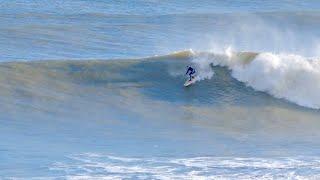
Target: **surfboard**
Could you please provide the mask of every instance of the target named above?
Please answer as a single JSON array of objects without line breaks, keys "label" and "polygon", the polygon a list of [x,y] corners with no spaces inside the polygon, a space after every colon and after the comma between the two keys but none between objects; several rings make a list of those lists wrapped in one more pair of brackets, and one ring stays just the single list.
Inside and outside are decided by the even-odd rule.
[{"label": "surfboard", "polygon": [[194,77],[190,80],[188,79],[184,84],[185,87],[189,86],[195,83],[196,82],[196,78]]}]

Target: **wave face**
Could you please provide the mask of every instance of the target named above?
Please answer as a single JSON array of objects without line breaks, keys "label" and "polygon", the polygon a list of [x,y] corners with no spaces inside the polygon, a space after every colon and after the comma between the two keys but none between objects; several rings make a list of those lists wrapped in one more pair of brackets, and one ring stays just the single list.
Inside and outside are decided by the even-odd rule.
[{"label": "wave face", "polygon": [[[44,84],[55,89],[60,87],[79,86],[97,85],[102,84],[107,85],[114,82],[128,82],[139,84],[146,81],[151,82],[159,82],[164,78],[160,77],[169,75],[174,79],[178,78],[181,79],[184,75],[185,68],[188,64],[192,64],[196,67],[198,81],[206,82],[213,77],[216,79],[223,79],[227,76],[231,76],[246,85],[251,87],[256,91],[266,92],[276,98],[285,99],[298,105],[310,108],[319,109],[320,96],[318,92],[320,89],[320,62],[316,59],[310,59],[296,55],[276,54],[268,53],[240,52],[236,53],[228,49],[223,53],[199,52],[195,52],[191,50],[177,52],[163,56],[155,56],[141,59],[123,60],[96,61],[92,60],[88,61],[50,61],[3,63],[1,65],[1,84],[2,88],[1,92],[6,94],[6,97],[21,88],[32,94],[42,93],[41,91],[33,90],[38,88],[42,89],[46,88]],[[173,80],[167,87],[179,85],[180,80],[174,84]],[[206,94],[201,94],[199,98],[206,96]],[[215,73],[215,69],[219,72],[223,73]],[[123,72],[129,73],[124,76]],[[227,83],[222,86],[228,86]],[[241,89],[245,88],[243,84]],[[231,70],[230,74],[227,69]]]}]

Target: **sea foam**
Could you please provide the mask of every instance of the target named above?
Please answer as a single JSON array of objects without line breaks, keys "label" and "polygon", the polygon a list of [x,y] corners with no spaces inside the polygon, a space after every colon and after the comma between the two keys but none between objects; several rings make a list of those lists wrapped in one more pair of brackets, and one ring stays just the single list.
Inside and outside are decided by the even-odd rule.
[{"label": "sea foam", "polygon": [[62,174],[61,178],[72,179],[121,179],[125,178],[130,179],[319,179],[319,159],[315,157],[298,157],[292,158],[288,157],[276,158],[263,158],[221,157],[197,157],[175,158],[171,157],[135,158],[130,158],[129,162],[127,157],[121,157],[104,155],[94,156],[83,154],[77,154],[69,157],[71,161],[55,163],[50,167],[50,171],[58,172]]},{"label": "sea foam", "polygon": [[192,61],[201,72],[199,72],[201,79],[205,79],[202,77],[211,78],[213,74],[213,70],[209,71],[206,67],[210,65],[219,66],[227,66],[232,72],[233,77],[258,91],[263,91],[277,98],[282,98],[299,105],[311,108],[318,109],[320,108],[320,61],[315,58],[307,58],[299,55],[289,54],[276,54],[268,52],[258,53],[245,52],[239,53],[231,52],[229,48],[225,53],[221,55],[204,53],[195,54],[194,60]]}]

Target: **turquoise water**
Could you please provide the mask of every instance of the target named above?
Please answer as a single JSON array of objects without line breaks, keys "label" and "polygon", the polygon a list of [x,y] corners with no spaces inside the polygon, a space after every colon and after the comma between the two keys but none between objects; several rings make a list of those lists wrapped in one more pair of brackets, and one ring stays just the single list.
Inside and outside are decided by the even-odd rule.
[{"label": "turquoise water", "polygon": [[[202,179],[318,179],[320,175],[319,166],[319,127],[320,90],[319,31],[319,1],[155,1],[0,1],[0,138],[0,179]],[[197,82],[189,88],[183,88],[185,67],[190,64],[197,69]]]}]

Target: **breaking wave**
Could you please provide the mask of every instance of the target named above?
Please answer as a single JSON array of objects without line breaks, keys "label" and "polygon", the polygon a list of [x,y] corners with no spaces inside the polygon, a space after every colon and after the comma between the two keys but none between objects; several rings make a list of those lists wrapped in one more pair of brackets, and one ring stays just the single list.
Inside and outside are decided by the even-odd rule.
[{"label": "breaking wave", "polygon": [[233,77],[258,91],[263,91],[277,98],[282,98],[302,106],[318,109],[320,108],[320,94],[318,93],[320,90],[320,61],[316,58],[307,58],[302,56],[291,54],[276,54],[268,52],[259,53],[245,52],[235,53],[227,49],[224,55],[209,54],[203,53],[195,53],[196,58],[192,61],[197,65],[200,70],[200,77],[205,77],[209,78],[212,76],[213,72],[208,69],[204,68],[211,64],[215,66],[227,66],[232,72]]},{"label": "breaking wave", "polygon": [[320,60],[317,58],[307,58],[299,55],[291,54],[276,54],[269,52],[264,52],[260,53],[254,52],[233,52],[229,47],[225,52],[221,53],[199,52],[195,52],[191,50],[172,53],[172,56],[177,56],[192,57],[191,62],[195,65],[198,70],[198,80],[210,79],[214,75],[214,71],[210,66],[223,66],[228,68],[232,71],[231,75],[236,79],[242,82],[256,90],[265,92],[277,98],[282,98],[299,105],[310,108],[319,109],[320,107],[320,81]]},{"label": "breaking wave", "polygon": [[[175,52],[168,55],[148,57],[140,59],[71,61],[44,61],[22,62],[8,62],[0,64],[0,86],[2,87],[0,93],[12,94],[12,92],[23,91],[33,94],[37,92],[35,89],[55,88],[72,84],[114,83],[119,82],[136,83],[145,81],[147,78],[149,82],[155,82],[162,78],[166,70],[170,76],[182,78],[184,74],[186,65],[193,64],[196,68],[198,81],[209,79],[214,76],[215,72],[214,67],[222,66],[228,68],[232,77],[252,88],[257,91],[265,92],[277,98],[285,99],[298,105],[310,108],[320,109],[320,61],[315,58],[307,58],[302,56],[290,54],[275,54],[267,52],[258,53],[256,52],[233,52],[230,48],[221,53],[205,52],[197,52],[190,50]],[[48,83],[48,87],[43,85]]]}]

